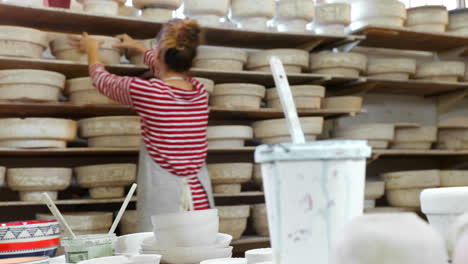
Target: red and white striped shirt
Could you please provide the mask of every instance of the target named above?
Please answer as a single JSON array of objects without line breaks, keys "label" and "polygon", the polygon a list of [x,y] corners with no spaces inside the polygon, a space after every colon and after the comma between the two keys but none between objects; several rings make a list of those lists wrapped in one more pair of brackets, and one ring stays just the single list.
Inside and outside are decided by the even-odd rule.
[{"label": "red and white striped shirt", "polygon": [[[149,153],[157,164],[176,176],[186,177],[191,188],[194,210],[202,210],[210,208],[206,192],[196,176],[205,164],[207,153],[208,97],[203,84],[194,79],[189,79],[195,90],[187,91],[174,87],[163,81],[155,78],[148,80],[132,77],[122,77],[108,73],[101,63],[92,65],[90,73],[94,86],[103,94],[123,104],[131,105],[141,118],[142,136]],[[145,54],[145,62],[155,73],[154,62],[154,55],[152,50],[148,50]]]}]

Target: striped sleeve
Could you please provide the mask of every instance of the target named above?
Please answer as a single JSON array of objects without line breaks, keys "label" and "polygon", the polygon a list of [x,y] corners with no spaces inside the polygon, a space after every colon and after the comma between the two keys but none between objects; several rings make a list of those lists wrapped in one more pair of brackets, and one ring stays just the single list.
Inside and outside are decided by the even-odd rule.
[{"label": "striped sleeve", "polygon": [[150,69],[153,74],[153,75],[157,75],[156,69],[155,67],[155,63],[154,52],[151,48],[144,53],[144,62]]},{"label": "striped sleeve", "polygon": [[105,69],[104,65],[100,63],[95,63],[97,64],[92,65],[89,73],[94,85],[99,91],[99,92],[112,99],[122,104],[128,105],[132,105],[130,90],[130,84],[134,81],[135,77],[121,77],[110,73]]}]

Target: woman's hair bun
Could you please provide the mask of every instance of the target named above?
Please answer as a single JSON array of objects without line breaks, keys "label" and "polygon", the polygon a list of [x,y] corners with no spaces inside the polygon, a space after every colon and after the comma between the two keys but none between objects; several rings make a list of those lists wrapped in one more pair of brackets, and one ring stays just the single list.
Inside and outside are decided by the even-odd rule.
[{"label": "woman's hair bun", "polygon": [[157,39],[161,55],[169,69],[179,72],[184,72],[189,70],[192,66],[192,62],[196,55],[196,53],[199,43],[200,28],[198,24],[195,20],[187,19],[173,19],[164,25]]}]

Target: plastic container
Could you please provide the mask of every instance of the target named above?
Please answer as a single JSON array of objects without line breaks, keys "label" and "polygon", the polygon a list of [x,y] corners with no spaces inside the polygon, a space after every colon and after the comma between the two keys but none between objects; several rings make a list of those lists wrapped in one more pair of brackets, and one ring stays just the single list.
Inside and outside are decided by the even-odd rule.
[{"label": "plastic container", "polygon": [[325,141],[300,144],[263,145],[256,148],[255,159],[257,163],[261,163],[271,241],[274,254],[275,263],[301,263],[306,259],[314,259],[314,263],[329,263],[329,254],[335,237],[343,226],[353,218],[363,214],[366,159],[371,153],[371,148],[367,146],[366,141]]},{"label": "plastic container", "polygon": [[77,263],[81,261],[91,259],[105,257],[114,255],[114,242],[116,239],[116,234],[97,234],[95,235],[89,235],[79,236],[75,239],[69,238],[62,238],[61,244],[64,248],[67,263]]}]

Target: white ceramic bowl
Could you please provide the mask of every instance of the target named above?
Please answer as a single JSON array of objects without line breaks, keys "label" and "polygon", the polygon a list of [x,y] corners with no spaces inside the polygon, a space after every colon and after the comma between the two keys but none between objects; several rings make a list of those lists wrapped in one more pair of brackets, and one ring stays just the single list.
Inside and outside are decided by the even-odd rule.
[{"label": "white ceramic bowl", "polygon": [[245,257],[247,260],[248,264],[253,264],[260,263],[268,261],[272,261],[273,257],[273,253],[271,248],[264,248],[260,249],[257,249],[249,250],[245,252]]},{"label": "white ceramic bowl", "polygon": [[161,263],[171,264],[189,264],[200,263],[201,261],[220,258],[230,258],[232,255],[232,247],[223,248],[209,247],[197,247],[185,248],[180,248],[161,249],[154,251],[142,251],[141,254],[157,254],[162,255]]},{"label": "white ceramic bowl", "polygon": [[185,225],[177,227],[168,228],[160,229],[153,229],[154,235],[158,244],[161,248],[180,247],[186,247],[205,246],[214,245],[216,242],[216,236],[219,230],[219,221],[215,220],[198,225]]},{"label": "white ceramic bowl", "polygon": [[174,227],[189,225],[195,225],[202,224],[213,221],[218,219],[218,209],[209,209],[211,210],[191,211],[180,213],[176,213],[155,215],[151,217],[152,223],[154,228],[159,229]]},{"label": "white ceramic bowl", "polygon": [[450,228],[457,218],[468,211],[468,187],[450,187],[448,188],[437,188],[427,189],[422,192],[420,198],[422,211],[427,217],[432,227],[438,231],[446,240],[449,254],[451,254],[453,250],[453,246],[449,241]]},{"label": "white ceramic bowl", "polygon": [[[218,233],[216,237],[216,243],[213,247],[220,248],[225,248],[229,247],[229,246],[232,241],[232,236],[227,234],[219,233]],[[160,247],[156,242],[155,238],[152,236],[153,237],[146,238],[140,243],[141,247],[142,250],[149,251],[154,251],[160,249]]]},{"label": "white ceramic bowl", "polygon": [[115,248],[115,253],[116,255],[137,254],[139,253],[140,247],[144,239],[149,238],[153,238],[154,234],[151,232],[145,232],[143,233],[138,233],[121,236],[116,239]]},{"label": "white ceramic bowl", "polygon": [[161,255],[147,254],[148,255],[134,255],[129,257],[129,263],[134,264],[159,264],[162,257]]}]

